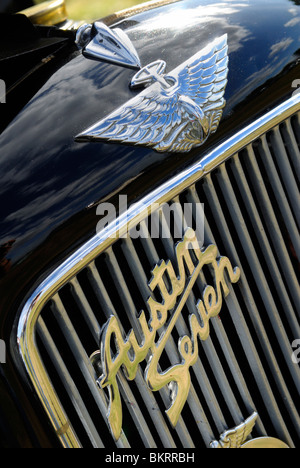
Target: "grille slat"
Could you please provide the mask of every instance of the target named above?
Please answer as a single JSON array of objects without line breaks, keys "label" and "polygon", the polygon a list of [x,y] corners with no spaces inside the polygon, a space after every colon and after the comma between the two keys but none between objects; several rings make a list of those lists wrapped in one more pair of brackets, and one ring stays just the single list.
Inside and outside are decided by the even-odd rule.
[{"label": "grille slat", "polygon": [[[209,204],[214,207],[217,225],[226,250],[235,263],[240,265],[244,280],[240,283],[241,291],[245,305],[245,310],[248,310],[248,314],[253,324],[261,345],[263,352],[267,359],[268,366],[270,366],[271,372],[281,392],[282,398],[289,412],[294,419],[295,428],[298,431],[300,427],[300,421],[297,410],[293,402],[280,369],[280,364],[275,356],[266,330],[257,307],[244,271],[242,263],[239,257],[232,237],[210,176],[207,177],[203,185]],[[254,352],[253,363],[253,372],[258,371],[258,381],[260,385],[260,390],[265,401],[272,400],[272,392],[263,371],[259,368],[261,365],[257,350],[253,344],[251,348]],[[241,312],[237,322],[237,326],[241,326],[245,314]],[[251,344],[252,340],[249,340],[249,336],[246,336],[243,341],[246,345]],[[232,300],[233,296],[231,293],[226,300]],[[208,239],[215,241],[213,237],[208,236]],[[247,357],[252,354],[247,350]],[[248,328],[245,324],[244,329]]]},{"label": "grille slat", "polygon": [[289,156],[298,181],[299,183],[300,177],[300,168],[299,153],[298,146],[295,135],[292,128],[291,119],[287,119],[282,125],[282,132],[287,150]]},{"label": "grille slat", "polygon": [[[211,412],[214,417],[214,422],[217,427],[221,427],[221,433],[224,429],[225,420],[218,403],[214,394],[205,369],[201,362],[200,356],[193,367],[193,371],[201,390],[206,398],[205,399]],[[214,365],[214,369],[215,373],[222,386],[221,390],[226,396],[230,409],[236,420],[240,420],[241,413],[238,407],[235,403],[230,387],[224,374],[220,370],[221,366]],[[182,315],[178,320],[176,327],[179,336],[183,336],[188,335],[189,331],[184,321]],[[170,254],[169,258],[174,261],[174,247],[173,249],[171,239],[165,238],[164,242],[166,250]],[[190,313],[194,313],[196,300],[191,294],[187,302],[187,307]],[[214,363],[218,358],[216,353],[211,342],[205,354],[212,354],[214,358],[210,361]],[[153,253],[155,249],[150,237],[145,242],[147,245],[152,244],[151,252]],[[157,253],[153,258],[154,265],[160,260]],[[165,228],[166,228],[164,216],[162,214],[161,221]],[[203,385],[203,378],[205,378],[205,385]]]},{"label": "grille slat", "polygon": [[[239,336],[243,337],[242,341],[247,359],[249,359],[249,364],[252,369],[253,374],[256,378],[263,401],[268,401],[270,411],[272,406],[272,414],[274,425],[279,428],[285,427],[282,418],[279,414],[278,407],[273,394],[272,390],[265,373],[258,353],[243,318],[245,314],[240,311],[240,315],[234,320]],[[234,237],[228,227],[213,183],[209,175],[204,184],[206,193],[210,195],[209,199],[214,206],[217,217],[218,226],[220,230],[220,235],[225,243],[227,252],[230,252],[230,257],[235,263],[239,265],[242,271],[242,277],[246,277],[245,273],[246,269],[242,261],[238,256],[235,245]],[[251,318],[253,319],[255,327],[259,332],[261,337],[261,343],[265,352],[269,358],[269,362],[274,362],[273,352],[268,345],[268,340],[267,335],[264,331],[264,326],[260,319],[260,315],[251,292],[250,287],[245,279],[240,283],[241,291]],[[226,301],[234,301],[234,294],[230,293]],[[236,207],[234,203],[232,210],[234,219],[234,223],[236,223],[235,219],[236,215],[235,211]],[[280,366],[275,364],[274,368],[280,376]],[[287,437],[287,432],[285,428],[281,433],[281,437]],[[228,307],[229,313],[235,309]],[[284,396],[288,396],[288,391],[285,387],[286,392]],[[288,435],[291,445],[292,441]]]},{"label": "grille slat", "polygon": [[87,434],[94,448],[103,448],[105,447],[93,422],[74,381],[70,375],[66,366],[55,344],[53,339],[48,330],[42,318],[40,318],[38,322],[37,329],[38,334],[46,348],[47,351],[64,386],[66,391],[72,395],[72,400],[76,411],[81,419]]},{"label": "grille slat", "polygon": [[[225,329],[222,323],[222,320],[212,321],[212,325],[215,331],[227,362],[230,368],[232,376],[240,393],[242,399],[249,412],[255,407],[255,405],[248,389],[242,372],[231,345]],[[228,310],[234,310],[238,325],[242,325],[242,330],[238,332],[242,336],[246,335],[243,341],[246,345],[251,344],[250,334],[244,321],[244,318],[239,306],[234,290],[230,287],[231,290],[229,295],[225,300],[228,306]],[[210,228],[207,218],[205,221],[205,245],[211,243],[215,244],[215,239]],[[195,187],[191,187],[187,196],[187,200],[198,206],[201,204]],[[254,361],[256,369],[259,367],[259,358],[255,353],[256,351],[254,345],[253,348],[254,352],[247,353],[248,356],[255,356]],[[262,435],[265,431],[261,421],[258,421],[257,427],[261,432]],[[203,284],[207,283],[204,278],[200,278]],[[262,375],[260,372],[260,379]]]},{"label": "grille slat", "polygon": [[[112,315],[118,318],[119,322],[122,323],[122,322],[111,301],[105,288],[99,272],[94,263],[92,263],[89,268],[91,274],[90,279],[95,292],[97,292],[97,296],[102,307],[105,312],[105,318],[108,319]],[[153,405],[153,394],[146,386],[147,398],[144,399],[147,404],[150,397],[150,409],[153,414],[154,411],[154,417],[159,413],[160,419],[157,426],[156,425],[157,430],[162,431],[161,437],[165,444],[165,447],[172,448],[174,443],[172,437],[169,433],[166,423],[157,409],[157,402]],[[176,430],[185,448],[194,447],[194,443],[181,417],[176,427]],[[137,375],[137,387],[145,389],[145,382],[140,368]],[[169,400],[169,395],[166,389],[163,389],[160,393],[165,404],[167,407]],[[124,329],[123,331],[125,336]]]},{"label": "grille slat", "polygon": [[[275,198],[281,213],[281,215],[285,220],[285,225],[291,239],[292,244],[296,251],[298,257],[300,257],[300,249],[299,232],[293,215],[289,204],[284,192],[284,190],[271,155],[265,135],[264,134],[258,145],[258,151],[260,155],[260,160],[265,167],[268,174]],[[298,155],[298,162],[299,160],[299,153]]]},{"label": "grille slat", "polygon": [[[258,241],[261,248],[265,253],[268,258],[268,262],[267,266],[278,291],[280,292],[281,300],[282,305],[287,312],[291,327],[295,328],[295,333],[298,329],[300,337],[299,325],[295,317],[294,310],[284,285],[284,279],[281,274],[275,258],[273,254],[271,246],[264,228],[263,224],[252,195],[244,172],[237,155],[232,158],[234,176],[239,187],[242,198],[247,211],[250,218]],[[294,276],[294,272],[290,264],[290,268],[285,270],[289,272]]]},{"label": "grille slat", "polygon": [[[147,406],[156,425],[156,428],[159,432],[165,447],[172,448],[174,442],[165,422],[162,417],[160,412],[157,409],[157,402],[154,403],[154,398],[152,393],[145,385],[145,381],[144,381],[141,368],[139,368],[136,379],[138,388],[143,391],[142,395]],[[91,273],[90,279],[95,291],[97,291],[97,296],[105,314],[106,319],[109,319],[110,315],[113,315],[118,318],[119,322],[122,323],[108,295],[99,273],[99,272],[94,263],[89,266],[90,275]],[[182,421],[179,421],[177,427],[180,437],[186,448],[194,446],[191,438],[185,425]],[[168,394],[164,389],[162,392],[163,397],[166,402],[168,401]],[[138,333],[137,326],[133,327]],[[129,318],[133,321],[133,315]],[[125,333],[123,329],[123,333],[125,337]],[[158,422],[156,419],[158,416]]]},{"label": "grille slat", "polygon": [[[100,391],[96,384],[94,370],[87,354],[74,328],[70,319],[67,314],[63,304],[59,296],[57,294],[52,300],[51,308],[55,317],[58,322],[66,340],[67,341],[75,359],[84,378],[87,383],[91,393],[103,418],[106,419],[107,409],[107,404],[104,392]],[[119,448],[124,448],[129,447],[129,443],[123,434],[117,443]]]},{"label": "grille slat", "polygon": [[294,212],[295,218],[297,219],[298,227],[300,224],[300,214],[298,209],[299,203],[299,192],[289,161],[285,148],[284,144],[281,137],[280,132],[278,126],[270,133],[271,146],[273,150],[277,165],[279,169],[279,172],[282,178],[285,189],[291,208]]},{"label": "grille slat", "polygon": [[[205,369],[199,357],[196,363],[193,368],[193,370],[195,377],[203,395],[211,413],[213,417],[214,422],[221,434],[226,426],[225,420],[218,402],[216,398],[215,394],[210,382]],[[150,263],[154,265],[159,262],[159,257],[157,253],[149,232],[146,226],[141,223],[143,231],[145,236],[142,240],[143,246],[146,254]],[[186,326],[182,322],[180,319],[178,325],[180,335],[184,336],[187,332]]]},{"label": "grille slat", "polygon": [[247,257],[249,265],[268,314],[277,338],[283,352],[286,363],[297,386],[297,388],[300,388],[300,378],[299,373],[291,361],[290,342],[285,331],[274,299],[271,293],[270,287],[266,279],[263,274],[263,271],[258,258],[257,252],[252,242],[252,240],[246,228],[242,213],[235,198],[225,166],[221,166],[221,171],[220,184],[224,193],[227,198],[227,206],[231,214],[232,218],[237,230],[237,234],[242,243],[245,247],[245,253]]},{"label": "grille slat", "polygon": [[[135,250],[131,239],[129,238],[123,243],[124,253],[138,286],[145,302],[146,303],[149,297],[149,290],[147,287],[147,279],[139,258]],[[208,444],[212,440],[213,434],[206,416],[193,385],[191,385],[191,390],[187,402],[193,415],[194,415],[195,421],[202,436],[204,441]],[[170,365],[174,365],[181,361],[176,344],[173,338],[170,339],[166,346],[165,350],[170,362]],[[158,333],[162,335],[163,330],[159,330]],[[180,322],[179,318],[178,322]]]},{"label": "grille slat", "polygon": [[[142,336],[140,328],[137,321],[137,317],[138,313],[135,307],[126,283],[112,249],[108,249],[107,254],[107,262],[111,268],[112,276],[118,289],[121,293],[121,298],[129,320],[139,342],[142,343]],[[157,429],[164,447],[170,448],[174,448],[176,445],[166,423],[157,407],[156,401],[151,391],[145,384],[141,370],[139,370],[137,378],[137,384],[138,388],[144,390],[142,396],[150,414]],[[152,410],[156,407],[156,411]]]},{"label": "grille slat", "polygon": [[[155,231],[159,236],[150,238],[154,226],[147,217],[135,227],[142,235],[137,238],[127,236],[113,241],[53,294],[40,313],[36,326],[37,346],[47,372],[73,430],[83,446],[151,447],[178,448],[208,447],[224,430],[242,424],[255,410],[259,415],[252,437],[278,437],[292,447],[299,443],[300,433],[299,399],[300,387],[300,370],[292,360],[292,341],[300,337],[300,295],[298,272],[300,245],[297,218],[299,223],[299,192],[298,188],[300,151],[300,111],[253,141],[249,142],[208,173],[166,200],[175,210],[169,221],[162,205],[155,214]],[[123,427],[120,439],[115,442],[107,418],[111,394],[99,387],[97,381],[102,372],[89,357],[98,350],[103,327],[112,316],[116,316],[124,341],[132,329],[141,348],[144,340],[140,319],[142,311],[149,325],[151,317],[149,298],[160,301],[158,290],[151,288],[151,276],[155,267],[168,260],[178,275],[176,245],[190,226],[195,230],[204,209],[204,229],[195,231],[200,247],[215,244],[220,255],[226,256],[242,271],[238,284],[227,282],[229,293],[223,300],[221,314],[209,320],[210,334],[206,341],[198,341],[199,353],[196,363],[190,369],[191,389],[175,429],[165,414],[171,403],[172,384],[154,392],[146,384],[145,373],[153,352],[149,348],[147,360],[139,363],[134,381],[128,380],[123,369],[118,370],[117,381],[122,401]],[[160,359],[157,370],[161,373],[183,361],[178,347],[181,337],[191,336],[189,317],[197,314],[197,305],[207,287],[214,285],[213,269],[205,265],[198,275]],[[156,343],[164,336],[175,310],[170,310],[166,324],[157,332]],[[164,273],[163,286],[171,293],[172,280]],[[111,340],[111,354],[118,354],[118,345]],[[197,254],[191,252],[191,262]],[[133,349],[128,353],[133,358]]]},{"label": "grille slat", "polygon": [[[218,355],[210,338],[208,338],[207,341],[202,343],[203,350],[210,364],[211,370],[213,373],[220,389],[223,395],[227,406],[235,422],[240,421],[242,417],[242,413],[236,401],[226,375],[225,374],[222,366],[219,360]],[[172,241],[171,232],[168,237],[162,240],[165,246],[167,245],[166,249],[168,257],[175,263],[174,245]],[[196,299],[192,291],[186,303],[189,314],[197,313],[195,307]],[[184,325],[183,317],[179,317],[177,324],[177,327],[181,326],[182,328],[178,330],[180,337],[190,333]],[[198,278],[198,285],[201,281],[200,289],[203,290],[204,285],[207,284],[202,272],[201,272]],[[184,229],[188,226],[184,225],[180,226],[181,230],[181,235],[183,235]],[[182,216],[181,219],[185,220],[182,212]],[[165,220],[162,214],[162,220]],[[173,201],[178,202],[178,199]],[[177,204],[177,209],[180,209]],[[200,373],[198,378],[201,378]],[[167,223],[165,221],[165,228]]]},{"label": "grille slat", "polygon": [[[299,149],[300,141],[300,115],[298,112],[294,117],[294,126],[295,136],[297,140],[298,147]],[[299,170],[299,166],[297,164],[297,166]]]},{"label": "grille slat", "polygon": [[[231,413],[236,423],[241,420],[242,414],[236,402],[226,376],[219,361],[218,356],[210,339],[208,339],[206,343],[203,343],[204,350],[208,359],[213,365],[213,371],[219,384],[220,389],[223,395],[225,395],[225,399]],[[171,238],[171,234],[169,231],[168,233],[170,237],[162,240],[166,249],[167,256],[174,261],[174,244]],[[188,334],[188,330],[184,323],[182,317],[179,317],[177,325],[177,330],[180,337]],[[191,294],[187,302],[187,308],[189,309],[189,313],[195,313],[195,306],[196,301],[192,294]],[[197,364],[195,364],[193,368],[195,375],[199,382],[202,378],[204,370],[198,368],[199,359]],[[235,377],[239,375],[242,381],[242,375],[236,362],[236,367],[233,368],[232,373]],[[162,214],[161,219],[163,226],[164,232],[168,232],[168,226],[163,215]],[[198,281],[203,281],[199,288],[203,290],[203,285],[207,283],[201,272]],[[212,321],[212,326],[216,328],[222,335],[221,325],[218,325],[216,321]],[[224,350],[225,354],[231,348],[227,338],[226,346],[224,346]],[[229,361],[231,365],[234,361],[234,355],[232,351]],[[182,230],[181,235],[187,226],[185,222],[185,226],[180,226]],[[181,207],[177,203],[176,208],[177,211],[181,211]],[[223,332],[222,341],[226,340],[224,330]],[[248,391],[247,398],[251,403],[251,398]],[[151,243],[151,239],[147,239],[146,244]],[[245,394],[245,388],[243,388],[241,393]],[[176,218],[184,220],[184,216]],[[156,255],[155,263],[159,260]],[[241,381],[237,378],[238,386]],[[178,203],[178,199],[174,199],[174,201]]]},{"label": "grille slat", "polygon": [[254,152],[252,146],[249,149],[249,156],[247,159],[247,163],[249,163],[250,177],[255,188],[259,204],[263,211],[264,219],[266,223],[270,238],[274,248],[274,258],[278,257],[282,271],[286,280],[287,286],[294,301],[294,305],[299,304],[300,300],[300,293],[296,275],[292,266],[290,259],[279,224],[276,218],[274,210],[270,198],[257,162],[256,163]]}]

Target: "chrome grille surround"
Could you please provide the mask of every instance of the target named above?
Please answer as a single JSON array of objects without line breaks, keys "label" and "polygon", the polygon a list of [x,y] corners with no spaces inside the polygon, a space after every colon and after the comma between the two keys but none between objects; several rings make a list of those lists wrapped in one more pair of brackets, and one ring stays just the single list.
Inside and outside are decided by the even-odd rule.
[{"label": "chrome grille surround", "polygon": [[[111,298],[106,294],[95,260],[105,252],[114,273],[114,281],[123,285],[123,301],[134,314],[135,306],[124,284],[112,246],[116,241],[113,234],[118,230],[120,237],[126,232],[128,222],[141,223],[147,217],[154,202],[162,204],[178,198],[184,191],[187,201],[199,203],[197,184],[203,181],[202,192],[212,211],[206,224],[206,238],[213,242],[217,231],[223,245],[219,253],[225,254],[242,269],[241,292],[234,287],[226,302],[230,318],[243,345],[238,345],[238,352],[245,352],[245,366],[251,374],[252,389],[257,388],[260,396],[256,402],[256,395],[249,391],[247,377],[243,372],[240,360],[221,324],[214,326],[214,342],[204,343],[202,356],[194,373],[194,382],[188,402],[189,412],[198,416],[192,426],[199,431],[199,445],[205,447],[225,429],[246,419],[254,410],[268,402],[269,415],[263,414],[257,425],[258,434],[263,435],[272,427],[276,435],[293,447],[293,434],[299,433],[300,419],[295,403],[295,393],[299,391],[299,368],[292,363],[291,332],[300,338],[299,321],[299,309],[295,314],[295,304],[299,305],[299,287],[290,255],[287,251],[286,237],[295,249],[300,246],[296,227],[297,207],[297,188],[294,175],[299,167],[300,96],[296,95],[223,143],[194,165],[160,187],[137,204],[99,235],[94,237],[66,261],[41,284],[28,300],[19,319],[17,339],[20,353],[29,376],[63,446],[68,447],[80,447],[84,444],[69,420],[68,412],[56,394],[69,393],[90,445],[100,447],[106,445],[104,431],[99,431],[81,389],[71,376],[54,339],[47,329],[45,309],[50,307],[55,316],[63,337],[72,351],[94,400],[94,406],[105,428],[107,408],[106,394],[96,386],[93,369],[78,335],[73,332],[73,325],[58,292],[70,283],[78,307],[83,309],[88,318],[91,333],[97,341],[102,324],[96,320],[77,276],[87,268],[95,290],[101,285],[103,310],[114,310]],[[123,399],[134,404],[127,404],[128,415],[135,424],[145,446],[156,447],[158,438],[163,447],[175,447],[179,442],[184,447],[192,447],[196,445],[184,419],[180,420],[174,432],[169,429],[161,410],[162,405],[168,406],[168,395],[162,392],[160,405],[146,386],[140,373],[137,377],[138,397],[121,374],[120,378]],[[130,241],[125,244],[123,253],[129,267],[139,268],[139,295],[146,301],[148,272],[146,277],[135,250]],[[40,353],[42,345],[56,363],[65,390],[55,391]],[[272,207],[275,200],[280,212],[284,214],[284,237]],[[149,243],[145,249],[150,263],[155,264],[160,258]],[[261,171],[268,173],[268,181],[274,189],[274,197],[270,198]],[[292,396],[281,371],[281,362],[294,387]],[[130,443],[124,432],[116,445],[120,447],[129,447]],[[151,406],[157,410],[151,422],[146,421],[145,410],[150,411]],[[253,242],[254,235],[264,255],[263,261]],[[171,260],[173,246],[165,244],[164,248]],[[277,297],[272,296],[269,282],[276,285]],[[246,217],[253,230],[249,231],[242,221]],[[260,154],[264,163],[260,166],[254,162]],[[285,149],[288,145],[292,156],[287,160]],[[292,428],[292,435],[283,416],[284,412]],[[291,115],[296,120],[295,130],[291,126]],[[209,372],[203,363],[207,361],[212,366]],[[248,311],[242,309],[241,294]],[[247,214],[241,211],[241,204],[247,207]],[[280,354],[274,347],[274,342],[279,344]],[[234,191],[239,189],[239,203]],[[159,433],[152,435],[154,425]],[[246,261],[247,273],[242,270]],[[230,160],[230,169],[224,164]],[[260,309],[268,316],[262,317]]]}]

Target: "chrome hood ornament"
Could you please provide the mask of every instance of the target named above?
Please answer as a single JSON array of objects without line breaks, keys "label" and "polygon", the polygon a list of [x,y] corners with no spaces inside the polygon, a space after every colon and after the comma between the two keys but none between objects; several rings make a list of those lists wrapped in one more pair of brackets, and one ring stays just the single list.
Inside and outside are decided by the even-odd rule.
[{"label": "chrome hood ornament", "polygon": [[76,137],[76,141],[106,141],[150,147],[159,152],[188,152],[193,148],[201,146],[218,127],[226,102],[224,98],[228,72],[228,55],[227,34],[216,40],[166,75],[164,72],[166,68],[166,63],[162,61],[156,61],[146,66],[134,76],[131,82],[131,87],[147,86],[144,90],[105,118],[83,132]]},{"label": "chrome hood ornament", "polygon": [[93,24],[86,24],[81,26],[77,31],[76,40],[77,46],[82,49],[82,53],[88,58],[99,60],[103,60],[114,64],[132,68],[142,68],[138,54],[128,36],[120,28],[111,29],[101,22],[96,22]]}]

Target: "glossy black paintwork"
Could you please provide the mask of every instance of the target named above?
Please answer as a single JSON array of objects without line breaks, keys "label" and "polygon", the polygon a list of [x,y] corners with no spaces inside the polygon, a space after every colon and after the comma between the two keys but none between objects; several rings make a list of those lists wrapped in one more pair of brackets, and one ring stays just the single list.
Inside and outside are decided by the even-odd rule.
[{"label": "glossy black paintwork", "polygon": [[1,12],[10,13],[14,13],[30,7],[34,5],[33,1],[31,0],[1,0],[0,10],[0,14]]},{"label": "glossy black paintwork", "polygon": [[[41,80],[41,87],[26,106],[0,136],[0,211],[0,244],[2,251],[0,262],[0,337],[8,343],[8,363],[1,368],[0,391],[10,399],[15,410],[16,423],[24,433],[24,445],[54,444],[44,419],[40,424],[31,405],[37,410],[38,405],[28,391],[26,397],[23,391],[23,375],[17,374],[22,368],[18,359],[13,332],[17,315],[26,296],[43,277],[95,232],[97,222],[96,205],[103,200],[116,202],[118,194],[127,194],[131,203],[158,184],[202,156],[210,148],[221,140],[291,95],[293,79],[300,78],[300,46],[299,37],[300,9],[299,2],[291,0],[222,2],[188,0],[178,2],[122,20],[118,25],[128,33],[139,53],[143,65],[159,58],[167,61],[167,71],[171,70],[217,37],[227,32],[229,45],[229,78],[225,96],[227,104],[218,132],[201,148],[186,155],[159,154],[147,149],[100,143],[75,143],[74,136],[105,116],[134,95],[128,85],[135,71],[87,59],[74,52],[55,64]],[[22,443],[11,430],[16,445]],[[11,413],[4,408],[7,419]]]}]

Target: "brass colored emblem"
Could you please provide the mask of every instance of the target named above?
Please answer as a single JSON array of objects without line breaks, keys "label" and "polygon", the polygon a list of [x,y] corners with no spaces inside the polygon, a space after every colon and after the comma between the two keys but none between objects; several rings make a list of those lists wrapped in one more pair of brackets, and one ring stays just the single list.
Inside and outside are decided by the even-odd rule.
[{"label": "brass colored emblem", "polygon": [[258,416],[258,415],[255,411],[246,421],[242,423],[238,426],[232,429],[225,431],[220,437],[220,441],[214,441],[210,444],[212,448],[289,448],[285,443],[279,440],[274,438],[264,437],[257,438],[247,441],[247,439],[251,434],[255,426]]},{"label": "brass colored emblem", "polygon": [[[201,250],[194,229],[188,228],[185,233],[183,240],[176,245],[176,266],[169,261],[162,261],[154,267],[149,287],[151,292],[159,292],[162,298],[161,302],[155,300],[153,295],[148,299],[147,304],[151,319],[147,322],[145,311],[142,311],[138,319],[142,337],[139,343],[136,333],[132,329],[125,338],[121,326],[113,315],[102,329],[100,340],[100,349],[90,359],[94,359],[97,354],[102,373],[97,382],[101,388],[109,388],[109,403],[108,420],[115,439],[119,439],[122,427],[122,405],[117,378],[117,374],[122,366],[128,380],[135,380],[139,364],[146,359],[145,381],[152,391],[158,391],[168,385],[171,390],[170,406],[166,413],[172,425],[176,425],[187,399],[191,384],[190,367],[196,363],[199,352],[198,338],[203,341],[209,337],[210,331],[210,320],[220,313],[224,297],[228,295],[230,291],[225,279],[225,275],[231,283],[236,283],[240,277],[240,271],[238,267],[233,268],[230,261],[227,257],[218,257],[218,248],[214,245],[209,245],[205,250]],[[189,315],[190,336],[182,336],[178,341],[179,362],[166,370],[160,370],[160,359],[194,284],[205,265],[209,266],[214,278],[214,286],[208,285],[204,289],[202,298],[197,301],[195,313]],[[112,353],[112,349],[117,349],[116,354]],[[174,268],[179,272],[178,277]],[[157,341],[157,332],[160,337]]]},{"label": "brass colored emblem", "polygon": [[246,441],[248,437],[251,434],[256,422],[258,415],[255,411],[246,421],[235,428],[225,431],[221,436],[219,442],[214,440],[211,444],[211,448],[240,448]]}]

